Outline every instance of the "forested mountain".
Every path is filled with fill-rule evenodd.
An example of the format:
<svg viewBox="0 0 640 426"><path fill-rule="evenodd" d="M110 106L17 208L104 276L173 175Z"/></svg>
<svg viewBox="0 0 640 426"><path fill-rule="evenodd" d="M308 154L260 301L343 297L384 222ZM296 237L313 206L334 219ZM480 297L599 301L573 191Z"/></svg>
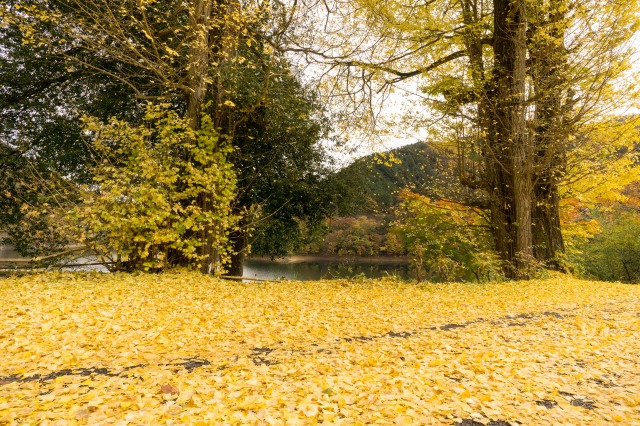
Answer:
<svg viewBox="0 0 640 426"><path fill-rule="evenodd" d="M342 208L341 215L349 215L375 213L387 213L397 202L397 193L402 189L407 187L419 194L435 198L434 187L445 180L438 170L438 163L443 162L443 156L425 142L419 142L383 153L376 153L360 158L350 165L338 172L338 179L344 186L345 191L351 192L351 196L347 197L349 201Z"/></svg>

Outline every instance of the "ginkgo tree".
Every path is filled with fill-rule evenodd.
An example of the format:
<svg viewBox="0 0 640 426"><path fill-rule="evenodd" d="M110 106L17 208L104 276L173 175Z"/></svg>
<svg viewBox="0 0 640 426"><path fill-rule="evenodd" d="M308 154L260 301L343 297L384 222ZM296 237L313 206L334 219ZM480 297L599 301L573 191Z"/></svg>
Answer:
<svg viewBox="0 0 640 426"><path fill-rule="evenodd" d="M140 127L114 119L105 124L88 116L85 128L92 136L94 152L100 159L93 171L94 188L89 187L82 191L83 201L64 216L72 221L65 224L69 235L79 234L75 239L88 247L101 258L106 259L108 268L113 271L166 270L174 264L172 257L177 255L196 264L201 261L202 237L217 253L210 266L217 273L221 268L221 260L228 258L227 230L232 228L238 220L238 215L232 214L230 206L235 194L236 174L227 158L233 149L229 141L215 130L208 115L202 115L200 130L192 131L188 119L179 117L165 105L149 105ZM207 195L207 204L200 202ZM176 153L187 154L176 157ZM208 228L212 230L203 235Z"/></svg>
<svg viewBox="0 0 640 426"><path fill-rule="evenodd" d="M289 40L294 49L324 67L324 85L331 96L343 94L356 112L368 111L396 85L406 84L403 89L421 92L419 109L428 108L425 120L419 120L413 115L407 125L416 124L430 131L434 140L449 143L458 163L458 178L469 194L459 202L487 210L495 248L503 261L505 273L512 277L525 275L530 263L544 262L550 267L560 268L564 249L559 212L560 187L576 177L568 174L567 157L589 158L593 153L585 150L590 137L586 130L598 118L599 124L613 129L604 145L617 144L621 131L631 132L634 128L607 114L630 104L637 93L634 81L626 79L633 49L630 40L638 27L638 5L636 1L498 0L456 0L375 2L366 0L346 1L336 0L318 5L312 1L299 26L306 32ZM320 36L308 31L309 27L317 28ZM415 79L415 86L408 86L408 79Z"/></svg>

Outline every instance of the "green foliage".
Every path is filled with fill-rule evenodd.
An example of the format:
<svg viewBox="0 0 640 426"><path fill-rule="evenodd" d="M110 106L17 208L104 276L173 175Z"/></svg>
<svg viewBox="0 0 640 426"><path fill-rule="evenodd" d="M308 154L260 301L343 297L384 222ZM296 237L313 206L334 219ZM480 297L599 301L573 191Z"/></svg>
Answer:
<svg viewBox="0 0 640 426"><path fill-rule="evenodd" d="M317 254L321 252L321 246L325 236L328 232L328 228L325 221L317 221L306 218L292 217L267 217L259 221L254 236L254 242L252 243L251 252L258 255L276 257L285 256L293 254Z"/></svg>
<svg viewBox="0 0 640 426"><path fill-rule="evenodd" d="M0 140L16 149L16 154L25 156L40 169L53 171L66 179L86 183L91 181L89 170L92 163L91 155L82 137L82 124L79 119L84 113L105 120L113 116L129 120L139 117L144 111L142 102L133 95L132 91L112 76L98 73L88 67L73 67L63 54L56 54L50 46L42 45L36 46L23 43L23 29L17 24L0 26L0 44L2 52L0 61ZM91 56L86 52L75 49L76 54L81 54L94 65L106 65L104 60L97 55ZM63 37L50 26L46 28L52 37ZM111 71L116 72L118 68L111 63Z"/></svg>
<svg viewBox="0 0 640 426"><path fill-rule="evenodd" d="M632 283L640 283L640 207L623 209L619 207L602 220L601 231L580 248L582 253L574 260L579 262L587 275L606 281L620 281Z"/></svg>
<svg viewBox="0 0 640 426"><path fill-rule="evenodd" d="M48 206L66 202L67 194L73 190L62 183L58 176L25 157L15 150L7 146L0 144L0 231L5 232L7 236L0 242L11 244L17 252L24 256L33 257L59 252L64 248L68 241L59 231L56 226L56 220L49 215Z"/></svg>
<svg viewBox="0 0 640 426"><path fill-rule="evenodd" d="M396 210L397 218L394 229L403 242L406 249L414 258L418 280L425 278L436 281L451 281L455 280L472 281L488 281L500 278L500 263L497 256L492 250L489 230L481 224L479 216L474 212L457 204L444 201L432 202L429 198L404 190L400 195L401 203Z"/></svg>
<svg viewBox="0 0 640 426"><path fill-rule="evenodd" d="M390 211L392 206L397 205L397 195L402 189L407 187L421 195L434 196L435 187L440 185L441 174L437 171L441 156L426 143L421 142L393 150L383 154L374 154L361 158L339 172L337 177L342 185L342 189L348 196L348 202L343 203L340 214L347 216L354 214L372 214ZM395 161L384 161L386 157L391 157Z"/></svg>
<svg viewBox="0 0 640 426"><path fill-rule="evenodd" d="M8 233L5 242L12 245L22 256L33 257L63 251L69 244L78 242L69 240L70 235L60 229L60 211L68 210L78 199L78 185L92 183L91 171L94 159L83 134L83 125L79 117L85 114L105 120L113 116L129 121L136 121L143 114L142 101L136 99L131 90L111 76L98 73L88 67L71 66L64 54L57 54L47 45L28 45L23 42L24 30L9 19L0 28L0 123L0 229ZM93 56L75 46L68 46L68 52L74 52L96 65L101 64L115 71L119 68L98 55ZM54 27L48 26L46 32L52 37L63 37Z"/></svg>
<svg viewBox="0 0 640 426"><path fill-rule="evenodd" d="M215 131L208 115L203 115L200 129L195 131L190 128L187 120L180 118L165 105L149 105L142 125L134 126L114 118L106 125L93 118L85 118L86 130L92 137L94 150L100 161L93 171L94 184L85 188L83 202L68 215L68 226L81 230L80 240L101 256L114 262L114 270L164 269L179 262L195 267L205 260L205 245L211 245L217 254L214 267L219 271L220 263L225 261L227 256L227 234L239 218L231 214L230 204L234 196L236 177L228 158L233 149L227 138Z"/></svg>
<svg viewBox="0 0 640 426"><path fill-rule="evenodd" d="M325 147L319 142L327 137L330 125L314 92L305 87L291 71L290 66L285 60L268 58L270 70L260 77L268 80L269 92L262 105L254 110L236 127L233 145L237 147L230 158L238 175L238 194L233 206L259 212L254 223L256 228L253 237L248 239L252 252L263 255L280 256L290 254L308 243L309 238L321 229L323 219L333 213L334 199L340 197L331 181ZM234 95L233 101L240 107L252 104L251 98L260 92L260 87L248 87L245 83Z"/></svg>
<svg viewBox="0 0 640 426"><path fill-rule="evenodd" d="M139 101L127 87L112 77L89 68L71 67L63 55L56 54L46 45L27 45L23 43L23 32L19 25L6 22L0 28L0 113L0 224L0 230L7 233L6 243L11 245L23 256L32 257L46 255L63 250L71 242L61 233L58 216L52 213L53 209L68 209L77 199L77 185L91 183L92 154L84 139L80 116L86 114L105 120L112 116L134 122L143 112ZM97 56L89 59L95 64L106 62ZM55 28L47 27L51 36L59 35ZM86 59L88 52L82 52Z"/></svg>

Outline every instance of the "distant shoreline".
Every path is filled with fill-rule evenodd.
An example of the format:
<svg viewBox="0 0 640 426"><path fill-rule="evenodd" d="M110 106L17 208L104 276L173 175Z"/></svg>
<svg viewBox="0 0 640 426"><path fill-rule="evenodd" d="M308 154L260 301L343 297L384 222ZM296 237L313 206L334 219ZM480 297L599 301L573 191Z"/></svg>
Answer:
<svg viewBox="0 0 640 426"><path fill-rule="evenodd" d="M337 262L367 264L365 263L380 264L396 264L400 265L405 264L409 264L412 259L408 256L347 256L325 255L295 255L291 256L270 258L270 256L249 256L246 260L258 262L272 262L285 264L319 262Z"/></svg>

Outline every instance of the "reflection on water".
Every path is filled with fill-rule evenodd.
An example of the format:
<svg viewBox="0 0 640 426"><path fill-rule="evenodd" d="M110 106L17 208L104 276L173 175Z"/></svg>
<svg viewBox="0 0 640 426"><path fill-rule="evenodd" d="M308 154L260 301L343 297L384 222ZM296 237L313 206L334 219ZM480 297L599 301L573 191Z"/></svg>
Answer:
<svg viewBox="0 0 640 426"><path fill-rule="evenodd" d="M313 280L339 278L350 278L360 276L368 278L378 278L392 276L407 280L412 278L409 265L391 261L387 259L372 259L360 260L351 258L347 259L319 259L290 263L278 262L265 259L249 259L245 261L243 277L251 278L305 280ZM74 265L91 264L84 266L67 267L66 270L95 270L107 273L106 267L94 264L99 260L92 256L86 254L82 257L69 262ZM0 244L0 259L14 259L23 258L12 247Z"/></svg>
<svg viewBox="0 0 640 426"><path fill-rule="evenodd" d="M383 259L378 262L367 261L362 263L352 259L348 261L340 260L318 260L290 263L284 263L261 259L247 259L244 265L244 277L270 279L313 280L339 278L350 278L358 276L369 278L378 278L392 276L402 279L411 279L410 265L387 262Z"/></svg>
<svg viewBox="0 0 640 426"><path fill-rule="evenodd" d="M64 258L60 260L67 262L67 266L61 269L71 271L91 271L108 272L108 270L105 266L98 264L99 260L96 256L86 253L80 257L74 258L76 257ZM22 256L9 245L0 245L0 261L10 259L29 259ZM2 266L2 262L0 262L0 269Z"/></svg>

